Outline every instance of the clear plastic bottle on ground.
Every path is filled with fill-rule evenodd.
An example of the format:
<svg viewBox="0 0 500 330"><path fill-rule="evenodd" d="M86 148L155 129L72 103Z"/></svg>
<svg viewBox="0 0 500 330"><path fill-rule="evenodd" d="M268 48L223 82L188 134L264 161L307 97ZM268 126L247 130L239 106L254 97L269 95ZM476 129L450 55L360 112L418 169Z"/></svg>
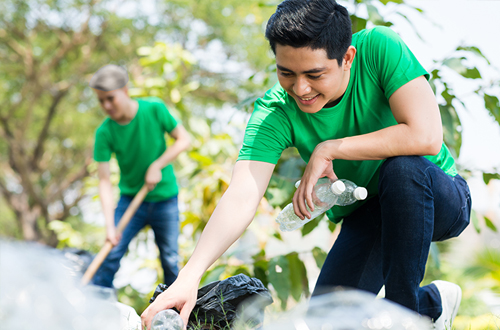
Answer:
<svg viewBox="0 0 500 330"><path fill-rule="evenodd" d="M352 204L357 201L366 199L368 192L366 188L357 186L354 182L344 179L340 179L345 185L345 190L339 197L336 202L336 205L344 206Z"/></svg>
<svg viewBox="0 0 500 330"><path fill-rule="evenodd" d="M285 231L292 231L301 227L318 216L322 214L336 204L337 199L345 190L345 183L339 180L332 183L330 179L326 178L318 179L318 181L314 188L315 197L313 198L314 208L313 213L306 204L307 209L310 213L312 217L301 220L295 213L293 207L293 203L288 204L279 214L276 220L280 225L280 230ZM296 188L300 182L299 180L296 184Z"/></svg>
<svg viewBox="0 0 500 330"><path fill-rule="evenodd" d="M167 309L159 312L155 315L152 321L151 326L151 330L184 330L184 325L182 319L179 314L175 311L171 309Z"/></svg>

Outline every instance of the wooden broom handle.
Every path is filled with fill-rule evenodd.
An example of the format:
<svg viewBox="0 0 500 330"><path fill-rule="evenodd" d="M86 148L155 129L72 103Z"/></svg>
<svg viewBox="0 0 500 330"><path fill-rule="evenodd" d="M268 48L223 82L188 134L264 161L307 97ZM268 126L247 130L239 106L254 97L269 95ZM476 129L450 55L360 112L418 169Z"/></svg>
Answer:
<svg viewBox="0 0 500 330"><path fill-rule="evenodd" d="M117 234L121 234L124 230L139 207L148 193L150 191L145 183L140 190L135 196L127 208L125 212L121 218L117 226L116 231ZM82 277L81 282L82 286L88 284L95 274L99 268L102 263L113 248L113 244L106 240L104 245L99 252L95 257L91 263Z"/></svg>

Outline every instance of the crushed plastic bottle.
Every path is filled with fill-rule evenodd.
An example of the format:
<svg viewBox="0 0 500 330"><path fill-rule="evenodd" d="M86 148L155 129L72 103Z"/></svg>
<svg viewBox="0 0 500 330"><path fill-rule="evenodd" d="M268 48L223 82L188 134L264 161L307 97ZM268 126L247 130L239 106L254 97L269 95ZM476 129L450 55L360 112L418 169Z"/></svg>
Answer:
<svg viewBox="0 0 500 330"><path fill-rule="evenodd" d="M301 227L307 223L328 210L334 205L335 205L338 198L345 190L345 183L339 180L332 183L330 179L326 178L323 178L318 180L318 181L314 187L314 193L315 197L313 200L314 206L314 210L312 213L306 203L306 207L312 217L301 220L295 213L293 207L293 203L288 204L279 214L276 220L280 225L280 230L285 231L292 231ZM295 185L298 187L300 181Z"/></svg>
<svg viewBox="0 0 500 330"><path fill-rule="evenodd" d="M359 200L364 200L368 196L368 192L366 188L357 186L354 182L344 179L339 179L344 183L346 188L344 192L338 197L336 204L342 206L350 205Z"/></svg>
<svg viewBox="0 0 500 330"><path fill-rule="evenodd" d="M309 301L297 305L290 310L279 315L263 326L262 330L275 330L306 329L317 330L321 329L336 330L427 330L434 329L430 319L389 300L376 298L374 294L364 291L339 287L334 292L312 297Z"/></svg>
<svg viewBox="0 0 500 330"><path fill-rule="evenodd" d="M69 259L65 259L61 251L36 243L11 241L0 238L0 329L13 330L126 330L121 327L120 316L120 311L112 301L103 299L93 291L80 286L80 280L71 269L73 265Z"/></svg>
<svg viewBox="0 0 500 330"><path fill-rule="evenodd" d="M179 314L175 311L171 309L167 309L159 312L155 315L152 321L151 326L151 330L184 330L184 324L182 319Z"/></svg>

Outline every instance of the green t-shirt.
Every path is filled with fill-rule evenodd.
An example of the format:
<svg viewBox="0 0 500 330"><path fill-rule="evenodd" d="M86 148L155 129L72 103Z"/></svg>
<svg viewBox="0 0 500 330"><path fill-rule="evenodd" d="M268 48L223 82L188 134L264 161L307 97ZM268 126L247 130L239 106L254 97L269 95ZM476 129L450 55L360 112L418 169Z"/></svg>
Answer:
<svg viewBox="0 0 500 330"><path fill-rule="evenodd" d="M108 162L114 152L120 169L120 177L119 188L122 195L135 195L143 185L146 172L151 163L160 157L166 150L165 132L170 133L177 125L177 121L170 113L162 100L155 97L137 99L139 105L136 115L129 124L122 125L108 118L97 128L95 136L94 160L98 162ZM168 164L162 171L162 178L155 188L146 196L145 201L159 201L167 199L178 194L178 188L172 165Z"/></svg>
<svg viewBox="0 0 500 330"><path fill-rule="evenodd" d="M237 160L252 160L276 164L285 148L296 147L304 161L308 162L316 145L324 141L369 133L397 124L391 111L388 99L399 87L420 76L430 77L405 44L395 32L385 27L376 27L368 30L364 30L353 35L352 44L357 50L352 66L348 86L344 95L339 103L333 107L323 109L316 113L306 113L301 111L292 97L278 84L268 90L264 97L256 101L254 111L247 125L243 144ZM336 159L332 164L337 177L348 179L368 189L370 198L378 194L378 176L383 160L352 161ZM425 156L450 175L457 175L453 158L444 143L438 156ZM334 206L327 214L330 220L338 222L365 202L361 201L348 206Z"/></svg>

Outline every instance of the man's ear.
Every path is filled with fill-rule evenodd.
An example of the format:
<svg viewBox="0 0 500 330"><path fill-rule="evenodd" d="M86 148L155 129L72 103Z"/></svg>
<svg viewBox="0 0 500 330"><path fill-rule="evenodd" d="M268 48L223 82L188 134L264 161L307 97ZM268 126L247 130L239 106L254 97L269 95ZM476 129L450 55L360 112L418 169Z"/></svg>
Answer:
<svg viewBox="0 0 500 330"><path fill-rule="evenodd" d="M351 45L348 49L345 55L344 56L342 65L343 65L344 70L349 70L351 67L356 54L356 49L355 47Z"/></svg>

